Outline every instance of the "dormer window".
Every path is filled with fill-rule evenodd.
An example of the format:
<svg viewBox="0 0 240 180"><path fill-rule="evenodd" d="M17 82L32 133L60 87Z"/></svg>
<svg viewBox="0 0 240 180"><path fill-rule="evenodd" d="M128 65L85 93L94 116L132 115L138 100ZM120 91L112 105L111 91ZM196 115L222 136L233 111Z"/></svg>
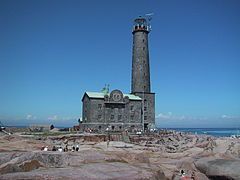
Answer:
<svg viewBox="0 0 240 180"><path fill-rule="evenodd" d="M101 110L102 108L102 104L98 104L98 109Z"/></svg>

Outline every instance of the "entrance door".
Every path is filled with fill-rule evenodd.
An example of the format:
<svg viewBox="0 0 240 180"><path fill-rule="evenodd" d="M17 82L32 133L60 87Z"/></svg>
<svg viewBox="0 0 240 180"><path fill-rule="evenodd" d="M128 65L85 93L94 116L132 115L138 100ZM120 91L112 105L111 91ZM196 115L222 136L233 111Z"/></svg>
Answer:
<svg viewBox="0 0 240 180"><path fill-rule="evenodd" d="M147 130L148 128L148 123L144 123L144 130Z"/></svg>

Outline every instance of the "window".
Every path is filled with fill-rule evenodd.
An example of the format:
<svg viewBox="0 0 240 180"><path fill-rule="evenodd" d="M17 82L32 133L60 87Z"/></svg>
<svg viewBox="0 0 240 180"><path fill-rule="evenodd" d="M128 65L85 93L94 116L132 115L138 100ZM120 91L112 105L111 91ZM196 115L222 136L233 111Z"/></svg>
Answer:
<svg viewBox="0 0 240 180"><path fill-rule="evenodd" d="M148 110L147 109L146 105L144 108L144 111Z"/></svg>
<svg viewBox="0 0 240 180"><path fill-rule="evenodd" d="M118 120L121 120L122 119L122 115L118 115Z"/></svg>
<svg viewBox="0 0 240 180"><path fill-rule="evenodd" d="M99 130L101 130L101 126L99 126Z"/></svg>
<svg viewBox="0 0 240 180"><path fill-rule="evenodd" d="M112 126L112 130L116 129L115 128L115 126Z"/></svg>
<svg viewBox="0 0 240 180"><path fill-rule="evenodd" d="M145 41L143 38L143 43Z"/></svg>
<svg viewBox="0 0 240 180"><path fill-rule="evenodd" d="M123 129L122 128L122 126L119 126L119 130Z"/></svg>
<svg viewBox="0 0 240 180"><path fill-rule="evenodd" d="M114 115L111 115L111 119L113 120L114 119Z"/></svg>
<svg viewBox="0 0 240 180"><path fill-rule="evenodd" d="M144 120L147 120L147 116L144 116Z"/></svg>
<svg viewBox="0 0 240 180"><path fill-rule="evenodd" d="M102 115L100 113L98 116L98 119L101 119Z"/></svg>
<svg viewBox="0 0 240 180"><path fill-rule="evenodd" d="M134 106L132 104L130 107L131 112L132 111L133 111Z"/></svg>
<svg viewBox="0 0 240 180"><path fill-rule="evenodd" d="M98 104L98 109L101 110L102 108L102 104Z"/></svg>
<svg viewBox="0 0 240 180"><path fill-rule="evenodd" d="M145 47L143 47L143 50L145 50Z"/></svg>
<svg viewBox="0 0 240 180"><path fill-rule="evenodd" d="M134 115L132 115L130 117L132 121L134 119Z"/></svg>

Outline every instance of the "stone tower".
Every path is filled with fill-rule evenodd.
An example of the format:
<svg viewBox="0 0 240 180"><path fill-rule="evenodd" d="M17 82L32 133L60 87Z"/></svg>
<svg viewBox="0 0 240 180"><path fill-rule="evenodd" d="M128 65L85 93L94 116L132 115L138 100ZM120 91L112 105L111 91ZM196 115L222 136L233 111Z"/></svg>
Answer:
<svg viewBox="0 0 240 180"><path fill-rule="evenodd" d="M148 35L150 31L150 27L149 22L146 18L140 17L139 17L134 20L133 32L132 30L133 38L133 43L132 66L132 70L131 93L138 96L139 96L143 99L142 106L142 122L144 125L144 129L150 128L150 126L155 125L155 93L151 93L150 75L149 56L148 39Z"/></svg>

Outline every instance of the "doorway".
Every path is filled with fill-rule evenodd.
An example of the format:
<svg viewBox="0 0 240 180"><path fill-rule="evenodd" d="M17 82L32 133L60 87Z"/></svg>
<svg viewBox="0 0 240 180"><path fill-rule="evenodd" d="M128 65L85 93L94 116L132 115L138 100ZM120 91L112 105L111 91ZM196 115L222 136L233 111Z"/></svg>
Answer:
<svg viewBox="0 0 240 180"><path fill-rule="evenodd" d="M144 123L144 130L147 130L148 128L148 123Z"/></svg>

